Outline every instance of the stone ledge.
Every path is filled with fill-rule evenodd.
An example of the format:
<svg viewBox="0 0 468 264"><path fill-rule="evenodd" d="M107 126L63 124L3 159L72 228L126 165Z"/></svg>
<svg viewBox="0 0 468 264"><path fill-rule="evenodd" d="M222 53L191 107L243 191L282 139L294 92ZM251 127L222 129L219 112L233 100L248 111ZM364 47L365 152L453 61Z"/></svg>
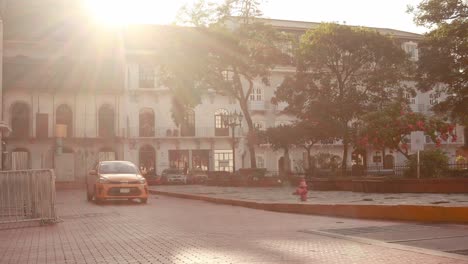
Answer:
<svg viewBox="0 0 468 264"><path fill-rule="evenodd" d="M447 207L420 205L360 205L338 204L299 204L277 203L262 203L249 201L211 197L198 195L150 190L150 194L157 194L186 199L190 199L210 202L220 204L230 205L263 210L288 213L320 215L367 219L393 220L406 221L435 222L460 223L468 223L468 207Z"/></svg>

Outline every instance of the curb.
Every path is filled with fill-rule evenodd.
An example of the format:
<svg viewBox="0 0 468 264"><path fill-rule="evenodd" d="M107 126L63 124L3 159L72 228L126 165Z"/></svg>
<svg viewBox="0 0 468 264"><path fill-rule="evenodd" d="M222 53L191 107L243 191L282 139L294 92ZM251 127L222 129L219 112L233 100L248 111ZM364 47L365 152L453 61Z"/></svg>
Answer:
<svg viewBox="0 0 468 264"><path fill-rule="evenodd" d="M468 207L447 207L419 205L360 205L338 204L298 204L276 203L263 203L248 201L219 198L198 195L149 190L150 194L157 194L179 198L197 200L220 204L245 207L247 208L286 213L318 215L368 219L407 221L432 222L457 223L468 223Z"/></svg>

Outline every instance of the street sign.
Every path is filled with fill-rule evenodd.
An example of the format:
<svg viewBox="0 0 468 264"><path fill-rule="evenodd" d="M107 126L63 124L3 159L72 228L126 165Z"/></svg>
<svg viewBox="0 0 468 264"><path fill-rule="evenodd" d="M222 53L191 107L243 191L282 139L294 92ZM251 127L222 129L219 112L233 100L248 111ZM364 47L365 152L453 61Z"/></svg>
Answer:
<svg viewBox="0 0 468 264"><path fill-rule="evenodd" d="M410 136L411 144L410 149L412 153L416 153L415 152L424 150L425 136L423 131L414 131L413 133L412 131Z"/></svg>

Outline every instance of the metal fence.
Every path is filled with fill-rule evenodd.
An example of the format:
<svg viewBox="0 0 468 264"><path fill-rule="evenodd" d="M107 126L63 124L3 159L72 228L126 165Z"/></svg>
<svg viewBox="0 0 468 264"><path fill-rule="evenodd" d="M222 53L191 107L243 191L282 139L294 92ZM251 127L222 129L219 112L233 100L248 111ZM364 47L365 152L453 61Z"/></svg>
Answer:
<svg viewBox="0 0 468 264"><path fill-rule="evenodd" d="M55 206L56 199L55 188L55 175L53 170L21 170L19 171L6 171L0 172L0 224L20 222L30 221L55 222L57 218Z"/></svg>
<svg viewBox="0 0 468 264"><path fill-rule="evenodd" d="M411 168L407 165L395 165L389 168L381 165L370 165L366 166L352 166L348 169L344 175L340 168L332 169L323 169L317 168L310 172L292 172L288 175L299 177L334 177L338 176L355 177L376 176L399 177L404 177L406 172ZM447 168L443 172L445 177L468 177L468 163L451 163L447 164ZM275 175L280 175L280 172L269 172L270 174Z"/></svg>

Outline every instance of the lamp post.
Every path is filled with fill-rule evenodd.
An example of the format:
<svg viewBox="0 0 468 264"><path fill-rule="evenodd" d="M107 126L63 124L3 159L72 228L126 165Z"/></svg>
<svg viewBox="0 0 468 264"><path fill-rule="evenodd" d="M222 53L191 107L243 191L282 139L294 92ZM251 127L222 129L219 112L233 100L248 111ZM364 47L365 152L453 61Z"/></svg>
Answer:
<svg viewBox="0 0 468 264"><path fill-rule="evenodd" d="M233 172L235 172L236 165L235 161L235 143L236 145L235 138L235 129L237 126L241 127L243 116L241 112L237 113L237 111L234 111L224 116L223 120L226 127L230 127L231 129L232 141L232 145L233 165Z"/></svg>

